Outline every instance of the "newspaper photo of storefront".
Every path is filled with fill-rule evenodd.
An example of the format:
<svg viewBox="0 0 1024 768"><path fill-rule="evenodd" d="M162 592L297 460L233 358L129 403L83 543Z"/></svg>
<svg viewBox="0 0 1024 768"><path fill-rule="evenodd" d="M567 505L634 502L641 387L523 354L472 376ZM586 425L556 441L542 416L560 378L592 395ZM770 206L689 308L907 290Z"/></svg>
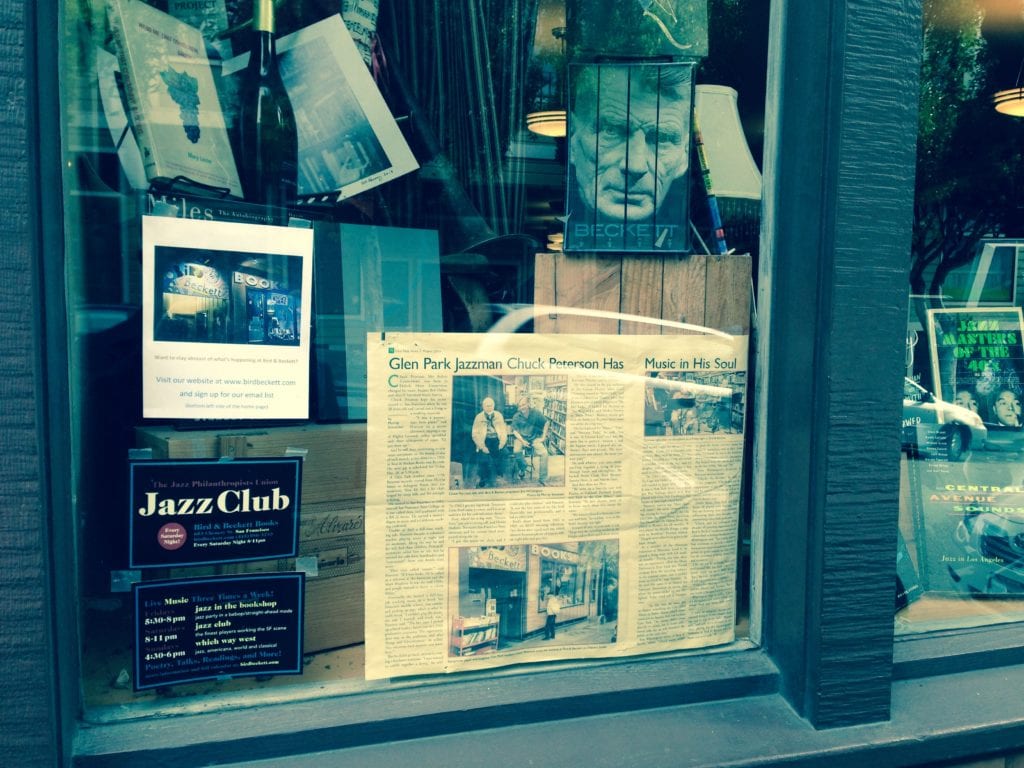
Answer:
<svg viewBox="0 0 1024 768"><path fill-rule="evenodd" d="M463 657L536 647L543 643L581 645L614 643L617 637L619 548L617 539L535 544L489 545L453 548L449 549L450 613L451 633L448 646L450 656Z"/></svg>

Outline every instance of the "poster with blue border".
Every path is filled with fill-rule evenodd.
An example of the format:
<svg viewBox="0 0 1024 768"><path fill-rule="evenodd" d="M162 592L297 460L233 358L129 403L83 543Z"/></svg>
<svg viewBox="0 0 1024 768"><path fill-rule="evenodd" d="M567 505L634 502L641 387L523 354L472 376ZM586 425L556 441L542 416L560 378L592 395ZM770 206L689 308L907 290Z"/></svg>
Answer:
<svg viewBox="0 0 1024 768"><path fill-rule="evenodd" d="M135 691L203 680L259 675L302 674L304 573L280 573L271 575L243 576L138 582L131 587L134 620L133 683Z"/></svg>
<svg viewBox="0 0 1024 768"><path fill-rule="evenodd" d="M268 459L201 460L138 460L129 462L129 561L132 568L202 565L290 557L297 553L298 543L302 461L299 456Z"/></svg>

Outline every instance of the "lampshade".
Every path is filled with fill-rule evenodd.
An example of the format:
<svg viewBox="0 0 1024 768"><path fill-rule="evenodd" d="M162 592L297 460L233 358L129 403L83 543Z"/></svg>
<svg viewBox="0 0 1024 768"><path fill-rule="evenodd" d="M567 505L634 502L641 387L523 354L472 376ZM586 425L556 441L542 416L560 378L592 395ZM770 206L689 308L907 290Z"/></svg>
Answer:
<svg viewBox="0 0 1024 768"><path fill-rule="evenodd" d="M761 200L761 175L751 153L742 129L737 106L737 92L730 87L717 85L696 85L695 107L699 120L705 153L716 196L720 198L737 198L749 200Z"/></svg>
<svg viewBox="0 0 1024 768"><path fill-rule="evenodd" d="M994 94L993 101L996 111L1012 116L1020 117L1024 117L1024 86L1020 86L1009 89L999 91Z"/></svg>
<svg viewBox="0 0 1024 768"><path fill-rule="evenodd" d="M566 137L567 127L566 111L562 109L548 110L534 112L527 114L526 119L527 128L534 133L544 136L553 137Z"/></svg>
<svg viewBox="0 0 1024 768"><path fill-rule="evenodd" d="M566 136L565 62L565 0L537 0L532 56L530 68L538 84L537 92L531 96L525 122L529 131L542 136L559 138Z"/></svg>

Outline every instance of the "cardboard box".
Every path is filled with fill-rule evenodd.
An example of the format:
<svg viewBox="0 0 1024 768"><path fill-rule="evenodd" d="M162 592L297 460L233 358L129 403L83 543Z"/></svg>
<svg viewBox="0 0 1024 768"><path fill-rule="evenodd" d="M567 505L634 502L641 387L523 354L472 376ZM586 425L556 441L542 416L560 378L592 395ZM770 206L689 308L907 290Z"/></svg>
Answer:
<svg viewBox="0 0 1024 768"><path fill-rule="evenodd" d="M228 429L180 431L167 427L137 427L136 432L138 448L152 448L154 458L167 459L238 457L283 457L289 448L304 450L302 503L364 498L365 494L366 452L366 424L311 424L311 425L241 430Z"/></svg>
<svg viewBox="0 0 1024 768"><path fill-rule="evenodd" d="M281 457L288 448L307 450L303 470L298 557L312 566L310 558L316 557L315 573L306 573L304 654L364 642L365 505L364 500L366 442L365 424L345 425L316 425L249 430L178 431L170 428L136 428L138 446L152 448L154 458ZM296 558L281 558L252 562L170 569L164 574L171 578L291 571L296 570Z"/></svg>

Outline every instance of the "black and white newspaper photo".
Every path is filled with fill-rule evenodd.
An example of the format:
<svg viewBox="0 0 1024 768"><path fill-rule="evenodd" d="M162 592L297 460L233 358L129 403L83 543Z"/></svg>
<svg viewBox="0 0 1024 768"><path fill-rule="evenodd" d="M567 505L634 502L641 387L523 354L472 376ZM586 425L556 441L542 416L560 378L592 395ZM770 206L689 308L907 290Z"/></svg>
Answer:
<svg viewBox="0 0 1024 768"><path fill-rule="evenodd" d="M747 337L714 332L704 335L653 336L393 333L368 335L368 443L366 521L366 674L368 679L471 670L532 661L611 657L721 645L735 640L736 578L747 364Z"/></svg>

